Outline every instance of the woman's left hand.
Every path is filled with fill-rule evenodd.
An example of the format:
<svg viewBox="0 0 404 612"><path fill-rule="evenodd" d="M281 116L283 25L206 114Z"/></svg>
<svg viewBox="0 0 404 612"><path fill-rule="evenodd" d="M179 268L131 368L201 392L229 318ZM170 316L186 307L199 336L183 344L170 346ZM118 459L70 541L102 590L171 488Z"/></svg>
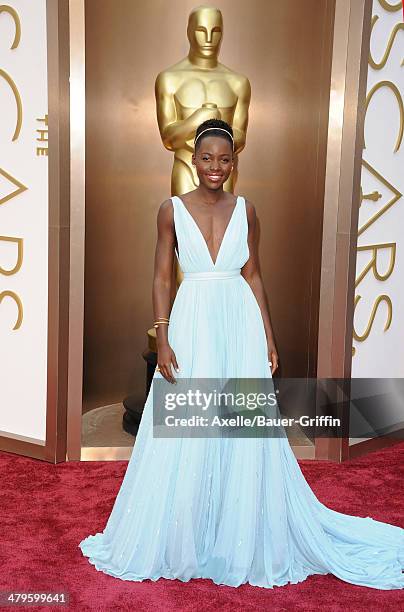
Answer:
<svg viewBox="0 0 404 612"><path fill-rule="evenodd" d="M279 361L279 359L275 344L273 343L268 343L268 356L269 362L271 366L271 370L272 376L278 367Z"/></svg>

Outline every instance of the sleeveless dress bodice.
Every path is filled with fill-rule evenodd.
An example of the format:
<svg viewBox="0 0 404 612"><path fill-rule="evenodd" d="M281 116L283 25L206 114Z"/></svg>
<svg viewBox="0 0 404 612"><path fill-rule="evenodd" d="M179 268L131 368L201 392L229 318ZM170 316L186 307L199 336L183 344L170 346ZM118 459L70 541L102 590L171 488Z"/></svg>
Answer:
<svg viewBox="0 0 404 612"><path fill-rule="evenodd" d="M184 274L199 272L223 272L242 268L249 258L249 250L247 241L248 235L248 224L245 200L241 195L237 197L235 206L225 231L215 262L214 263L205 240L196 222L181 199L177 196L172 196L174 211L174 221L178 247L176 252L180 267ZM212 273L212 278L216 277Z"/></svg>

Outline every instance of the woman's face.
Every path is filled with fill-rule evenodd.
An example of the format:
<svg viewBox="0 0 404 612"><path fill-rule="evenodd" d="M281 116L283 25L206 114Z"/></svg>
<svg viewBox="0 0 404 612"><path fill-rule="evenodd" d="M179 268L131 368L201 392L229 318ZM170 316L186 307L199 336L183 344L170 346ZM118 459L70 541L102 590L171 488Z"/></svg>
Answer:
<svg viewBox="0 0 404 612"><path fill-rule="evenodd" d="M211 190L217 190L222 188L222 186L228 178L232 170L233 160L232 147L230 143L226 138L215 136L204 136L201 140L196 151L192 156L192 163L195 165L200 184Z"/></svg>

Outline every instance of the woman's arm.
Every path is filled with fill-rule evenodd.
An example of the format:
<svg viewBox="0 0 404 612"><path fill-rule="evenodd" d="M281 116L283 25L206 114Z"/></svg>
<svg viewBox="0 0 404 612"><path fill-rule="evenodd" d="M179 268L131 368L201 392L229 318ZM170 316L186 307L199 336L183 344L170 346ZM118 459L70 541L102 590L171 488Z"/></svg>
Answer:
<svg viewBox="0 0 404 612"><path fill-rule="evenodd" d="M157 240L155 252L153 285L152 294L154 317L154 321L158 320L162 317L169 318L171 307L171 287L173 275L174 250L175 242L173 211L172 201L168 199L163 202L160 206L157 217ZM178 370L178 366L174 352L171 348L168 341L168 325L162 324L156 330L158 354L158 366L162 375L170 382L174 382L175 380L172 374L171 363Z"/></svg>
<svg viewBox="0 0 404 612"><path fill-rule="evenodd" d="M278 366L279 360L274 337L269 309L269 305L268 300L262 279L259 258L258 249L257 230L256 213L254 205L246 199L248 226L248 245L250 253L249 259L242 269L241 273L250 286L255 296L260 308L264 324L268 347L268 356L272 364L271 369L273 375Z"/></svg>

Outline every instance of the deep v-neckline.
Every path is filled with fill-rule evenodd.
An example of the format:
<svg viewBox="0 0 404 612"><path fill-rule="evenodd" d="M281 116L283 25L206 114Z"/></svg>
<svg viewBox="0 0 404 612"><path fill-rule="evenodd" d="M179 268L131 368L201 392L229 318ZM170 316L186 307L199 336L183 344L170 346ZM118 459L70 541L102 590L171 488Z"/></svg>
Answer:
<svg viewBox="0 0 404 612"><path fill-rule="evenodd" d="M200 236L208 254L210 260L213 267L215 267L219 259L221 252L223 244L225 240L231 224L235 215L239 202L240 196L237 196L235 205L229 221L227 225L221 241L215 261L213 259L209 249L208 245L198 224L191 213L190 213L182 199L178 196L176 196L182 205L184 209L194 224Z"/></svg>

